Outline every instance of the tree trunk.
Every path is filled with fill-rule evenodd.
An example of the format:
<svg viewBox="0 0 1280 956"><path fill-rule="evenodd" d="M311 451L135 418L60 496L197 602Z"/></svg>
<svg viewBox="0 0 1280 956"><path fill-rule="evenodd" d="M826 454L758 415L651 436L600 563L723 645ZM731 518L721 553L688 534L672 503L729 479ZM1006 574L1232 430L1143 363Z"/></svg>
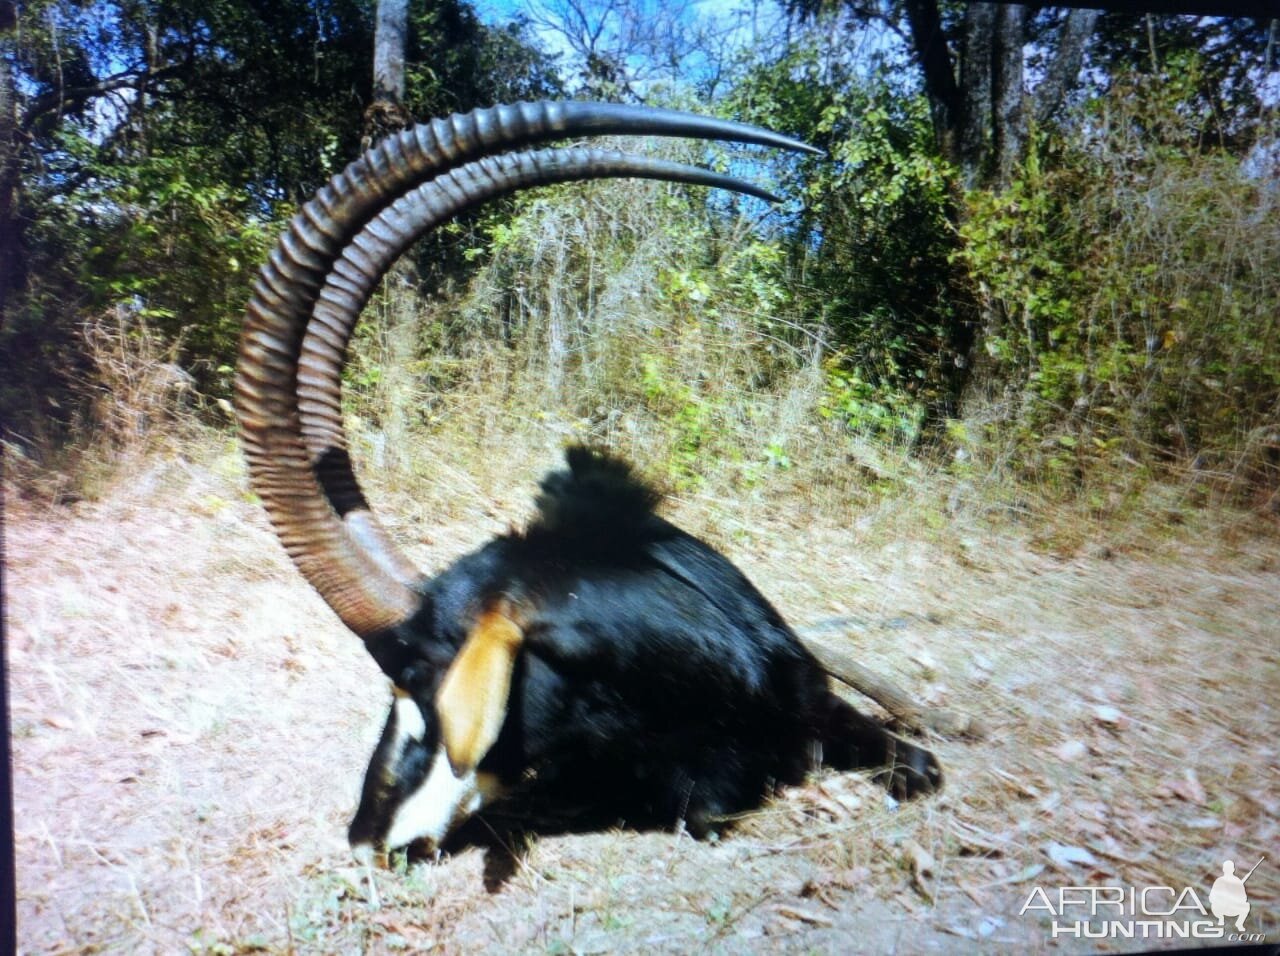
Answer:
<svg viewBox="0 0 1280 956"><path fill-rule="evenodd" d="M407 0L378 0L375 37L373 100L386 99L398 104L403 102L405 91L405 53L407 38Z"/></svg>
<svg viewBox="0 0 1280 956"><path fill-rule="evenodd" d="M832 626L820 626L798 629L797 636L828 675L879 704L905 729L918 734L930 731L947 736L978 739L986 736L986 730L978 720L969 716L924 706L916 701L891 680L876 674L857 661L847 648L840 647L838 639L828 635Z"/></svg>
<svg viewBox="0 0 1280 956"><path fill-rule="evenodd" d="M966 9L963 21L960 60L960 104L956 154L953 158L960 168L963 187L967 189L976 187L986 176L992 139L993 99L993 67L998 9L994 3L970 3Z"/></svg>
<svg viewBox="0 0 1280 956"><path fill-rule="evenodd" d="M1023 156L1027 135L1024 111L1023 68L1023 50L1025 43L1025 8L1015 3L1000 7L997 19L992 64L992 151L994 163L994 180L999 187L1006 187L1011 182L1015 168Z"/></svg>
<svg viewBox="0 0 1280 956"><path fill-rule="evenodd" d="M14 35L16 12L12 3L0 3L0 329L4 328L11 296L21 287L23 279L22 267L23 259L17 208L21 159L21 136L15 80L11 67L11 47L16 41Z"/></svg>
<svg viewBox="0 0 1280 956"><path fill-rule="evenodd" d="M412 117L404 106L405 86L405 60L408 31L408 15L407 0L377 0L374 46L373 87L371 102L365 113L364 137L367 144L412 125Z"/></svg>
<svg viewBox="0 0 1280 956"><path fill-rule="evenodd" d="M930 103L932 121L939 148L943 155L952 156L957 148L956 135L959 119L960 93L952 67L952 58L936 0L906 0L905 5L915 53L924 75L926 93Z"/></svg>
<svg viewBox="0 0 1280 956"><path fill-rule="evenodd" d="M950 38L945 34L940 0L903 0L913 51L924 80L936 139L941 152L958 170L954 201L949 216L958 227L964 215L963 191L994 185L1007 187L1026 152L1029 104L1024 89L1024 50L1026 43L1027 10L1022 5L992 2L969 2ZM969 382L981 329L994 321L984 314L970 278L959 264L947 281L953 311L941 345L948 354L941 369L942 396L927 412L920 437L927 442L944 434L945 419L958 413L960 399ZM1064 22L1050 66L1036 93L1034 104L1036 119L1047 121L1061 106L1080 71L1085 49L1097 21L1097 11L1073 9Z"/></svg>

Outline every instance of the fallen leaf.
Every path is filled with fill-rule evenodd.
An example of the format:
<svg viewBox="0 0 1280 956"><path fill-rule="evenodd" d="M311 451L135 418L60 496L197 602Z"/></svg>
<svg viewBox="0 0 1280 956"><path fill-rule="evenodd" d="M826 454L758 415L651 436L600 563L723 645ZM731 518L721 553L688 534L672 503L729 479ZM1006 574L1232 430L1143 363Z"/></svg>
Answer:
<svg viewBox="0 0 1280 956"><path fill-rule="evenodd" d="M1119 708L1115 708L1109 704L1098 704L1093 710L1093 717L1100 723L1118 724L1124 721L1125 717L1124 713Z"/></svg>
<svg viewBox="0 0 1280 956"><path fill-rule="evenodd" d="M1203 816L1186 821L1185 825L1194 829L1218 829L1222 826L1222 822L1217 816Z"/></svg>
<svg viewBox="0 0 1280 956"><path fill-rule="evenodd" d="M1187 768L1184 772L1183 778L1172 783L1169 788L1173 794L1184 801L1198 805L1204 805L1207 800L1207 795L1203 786L1199 781L1193 769Z"/></svg>
<svg viewBox="0 0 1280 956"><path fill-rule="evenodd" d="M908 841L904 847L904 853L911 867L913 874L918 878L924 875L931 875L936 862L930 853L914 841Z"/></svg>
<svg viewBox="0 0 1280 956"><path fill-rule="evenodd" d="M1094 708L1094 716L1097 721L1115 730L1123 730L1128 727L1130 722L1128 717L1116 707L1109 705L1099 705Z"/></svg>
<svg viewBox="0 0 1280 956"><path fill-rule="evenodd" d="M930 677L938 672L938 666L936 660L926 651L922 650L912 655L912 658L924 673L926 677Z"/></svg>
<svg viewBox="0 0 1280 956"><path fill-rule="evenodd" d="M1072 762L1081 758L1087 754L1088 749L1084 743L1078 740L1070 740L1057 747L1054 752L1057 757L1065 762Z"/></svg>
<svg viewBox="0 0 1280 956"><path fill-rule="evenodd" d="M1039 810L1043 813L1051 813L1057 809L1062 802L1062 795L1060 791L1053 791L1040 799L1037 804Z"/></svg>
<svg viewBox="0 0 1280 956"><path fill-rule="evenodd" d="M1015 884L1027 882L1040 875L1047 867L1042 863L1036 863L1027 866L1013 874L994 881L983 884L981 888Z"/></svg>
<svg viewBox="0 0 1280 956"><path fill-rule="evenodd" d="M821 914L810 910L788 905L781 905L776 908L777 913L787 918L822 927L830 927L834 925L832 920Z"/></svg>
<svg viewBox="0 0 1280 956"><path fill-rule="evenodd" d="M932 875L935 861L930 853L914 841L908 841L904 847L904 854L910 866L915 887L928 901L933 902L933 895L925 881L925 877Z"/></svg>
<svg viewBox="0 0 1280 956"><path fill-rule="evenodd" d="M1098 865L1098 860L1087 848L1076 846L1066 846L1052 841L1047 848L1047 852L1051 860L1060 867L1067 867L1073 865L1088 865L1093 866Z"/></svg>
<svg viewBox="0 0 1280 956"><path fill-rule="evenodd" d="M1019 796L1032 799L1038 799L1042 794L1031 784L1025 783L1015 776L1002 770L993 767L990 772L1005 781L1008 786L1016 791Z"/></svg>
<svg viewBox="0 0 1280 956"><path fill-rule="evenodd" d="M1135 852L1125 848L1109 833L1089 842L1088 847L1098 855L1130 864L1135 866L1149 858L1150 853L1144 850Z"/></svg>
<svg viewBox="0 0 1280 956"><path fill-rule="evenodd" d="M985 937L989 936L996 930L1004 926L1004 920L999 917L987 916L978 923L977 932L980 937Z"/></svg>

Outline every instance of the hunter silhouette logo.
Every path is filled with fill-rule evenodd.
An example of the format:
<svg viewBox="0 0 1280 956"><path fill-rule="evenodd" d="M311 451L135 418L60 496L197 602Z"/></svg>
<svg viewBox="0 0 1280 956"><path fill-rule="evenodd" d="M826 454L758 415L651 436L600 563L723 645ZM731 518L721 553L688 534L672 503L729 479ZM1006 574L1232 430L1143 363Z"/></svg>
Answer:
<svg viewBox="0 0 1280 956"><path fill-rule="evenodd" d="M1242 880L1234 875L1234 863L1229 860L1222 864L1223 875L1214 882L1209 894L1211 911L1221 925L1225 918L1236 918L1236 927L1239 932L1245 932L1244 920L1250 910L1245 889L1245 884L1266 857L1262 857Z"/></svg>

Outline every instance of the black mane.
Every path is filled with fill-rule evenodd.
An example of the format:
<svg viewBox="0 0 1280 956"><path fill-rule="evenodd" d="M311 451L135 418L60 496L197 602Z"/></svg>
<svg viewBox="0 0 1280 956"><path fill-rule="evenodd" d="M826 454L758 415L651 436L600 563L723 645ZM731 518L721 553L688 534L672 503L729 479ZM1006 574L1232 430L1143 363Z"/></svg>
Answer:
<svg viewBox="0 0 1280 956"><path fill-rule="evenodd" d="M612 537L620 534L633 541L647 529L655 528L655 510L662 500L662 494L635 475L630 463L606 453L582 446L571 446L566 453L568 469L549 473L540 484L541 492L536 499L538 514L529 529L530 536L547 533L571 539L595 539L605 533Z"/></svg>

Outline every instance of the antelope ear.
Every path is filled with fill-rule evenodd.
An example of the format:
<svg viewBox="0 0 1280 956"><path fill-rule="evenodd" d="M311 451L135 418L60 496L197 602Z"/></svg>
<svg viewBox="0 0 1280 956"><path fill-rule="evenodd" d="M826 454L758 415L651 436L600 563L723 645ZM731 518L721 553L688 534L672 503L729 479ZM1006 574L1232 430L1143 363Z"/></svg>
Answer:
<svg viewBox="0 0 1280 956"><path fill-rule="evenodd" d="M506 717L513 669L524 638L523 629L502 610L486 611L479 617L450 666L436 695L435 704L440 724L442 741L451 766L458 778L475 769L496 740Z"/></svg>

